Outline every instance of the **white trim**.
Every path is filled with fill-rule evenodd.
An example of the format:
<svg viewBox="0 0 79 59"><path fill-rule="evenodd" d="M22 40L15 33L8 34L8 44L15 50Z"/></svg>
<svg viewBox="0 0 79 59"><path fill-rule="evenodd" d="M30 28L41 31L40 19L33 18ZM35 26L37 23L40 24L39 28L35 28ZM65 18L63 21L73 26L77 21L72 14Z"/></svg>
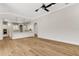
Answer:
<svg viewBox="0 0 79 59"><path fill-rule="evenodd" d="M20 15L12 12L0 12L0 14L8 14L13 15L17 17L21 17L27 19L31 19L31 18Z"/></svg>
<svg viewBox="0 0 79 59"><path fill-rule="evenodd" d="M41 38L52 40L62 42L70 44L79 45L79 41L75 41L75 43L72 39L72 42L69 38L69 40L65 40L65 39L61 37L62 38L56 38L58 37L54 35L50 33L51 34L46 33L48 34L44 33L38 33L38 37ZM60 36L60 35L59 34L59 36Z"/></svg>

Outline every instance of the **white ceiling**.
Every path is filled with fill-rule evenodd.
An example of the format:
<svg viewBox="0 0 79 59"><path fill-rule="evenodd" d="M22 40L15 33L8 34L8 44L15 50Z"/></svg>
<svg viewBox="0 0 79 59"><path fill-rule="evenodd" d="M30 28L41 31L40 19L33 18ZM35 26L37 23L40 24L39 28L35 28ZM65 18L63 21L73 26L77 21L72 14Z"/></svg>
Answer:
<svg viewBox="0 0 79 59"><path fill-rule="evenodd" d="M0 13L5 13L3 14L7 13L11 13L19 16L17 17L20 17L21 16L26 18L29 19L35 18L41 16L42 16L51 12L52 12L53 12L66 6L68 6L64 3L58 3L54 6L52 6L48 8L50 11L50 12L46 12L45 10L41 9L37 12L34 11L39 8L40 6L41 8L42 3L0 3ZM51 3L45 3L47 5ZM10 16L10 15L9 14L9 16Z"/></svg>

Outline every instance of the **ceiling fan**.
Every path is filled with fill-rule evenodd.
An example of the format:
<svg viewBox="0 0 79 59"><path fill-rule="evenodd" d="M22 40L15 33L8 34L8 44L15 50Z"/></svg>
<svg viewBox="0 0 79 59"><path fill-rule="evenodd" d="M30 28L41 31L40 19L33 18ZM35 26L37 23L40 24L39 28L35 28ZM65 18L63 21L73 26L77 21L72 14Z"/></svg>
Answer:
<svg viewBox="0 0 79 59"><path fill-rule="evenodd" d="M43 9L48 12L50 11L47 9L47 8L51 6L57 4L55 3L51 3L48 5L47 6L43 3L41 7L35 10L35 12L36 12L40 11L38 10L42 8Z"/></svg>

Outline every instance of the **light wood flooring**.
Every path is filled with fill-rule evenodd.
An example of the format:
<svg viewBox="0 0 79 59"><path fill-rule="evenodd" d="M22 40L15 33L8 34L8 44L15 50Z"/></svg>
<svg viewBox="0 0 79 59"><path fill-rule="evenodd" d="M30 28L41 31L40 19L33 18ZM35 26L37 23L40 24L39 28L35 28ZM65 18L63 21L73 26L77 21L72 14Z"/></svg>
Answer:
<svg viewBox="0 0 79 59"><path fill-rule="evenodd" d="M1 40L0 43L0 56L79 56L79 46L68 44L60 42L53 41L49 40L41 39L42 38L37 38L29 37L31 38L27 38L12 40L6 40L8 39L4 40Z"/></svg>

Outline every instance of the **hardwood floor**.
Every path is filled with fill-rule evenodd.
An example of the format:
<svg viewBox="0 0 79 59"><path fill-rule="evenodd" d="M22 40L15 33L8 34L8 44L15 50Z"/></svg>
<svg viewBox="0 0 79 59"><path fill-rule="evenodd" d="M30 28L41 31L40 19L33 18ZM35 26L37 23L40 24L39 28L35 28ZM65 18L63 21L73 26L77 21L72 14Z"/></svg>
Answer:
<svg viewBox="0 0 79 59"><path fill-rule="evenodd" d="M3 56L67 56L65 55L70 56L79 56L79 46L68 44L60 42L59 42L48 40L37 38L29 37L31 38L26 38L14 40L4 40L0 41L0 55Z"/></svg>

